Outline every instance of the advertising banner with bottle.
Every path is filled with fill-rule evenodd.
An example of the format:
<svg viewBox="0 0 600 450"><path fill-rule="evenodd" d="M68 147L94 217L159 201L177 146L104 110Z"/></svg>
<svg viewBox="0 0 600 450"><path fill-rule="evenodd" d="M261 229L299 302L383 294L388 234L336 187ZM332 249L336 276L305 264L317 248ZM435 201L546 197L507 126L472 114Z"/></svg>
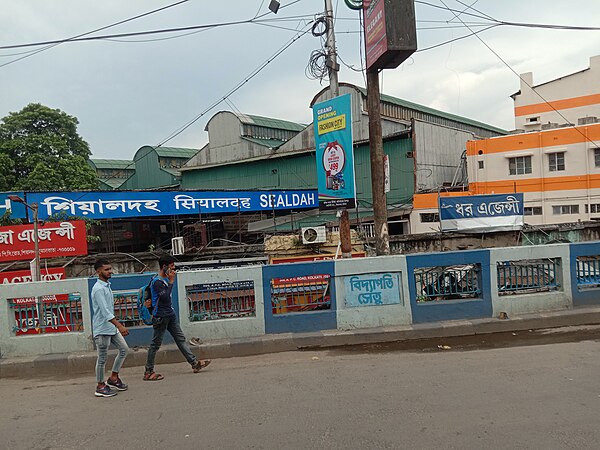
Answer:
<svg viewBox="0 0 600 450"><path fill-rule="evenodd" d="M313 115L317 168L318 191L319 209L332 209L353 208L355 204L355 173L354 168L351 107L351 95L347 94L313 105Z"/></svg>

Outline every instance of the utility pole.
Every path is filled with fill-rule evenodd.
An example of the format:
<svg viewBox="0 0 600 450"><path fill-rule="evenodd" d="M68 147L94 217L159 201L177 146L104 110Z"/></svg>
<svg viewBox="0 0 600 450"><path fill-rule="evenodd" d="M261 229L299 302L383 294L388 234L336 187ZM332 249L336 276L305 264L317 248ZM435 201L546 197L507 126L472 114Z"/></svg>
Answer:
<svg viewBox="0 0 600 450"><path fill-rule="evenodd" d="M381 120L380 101L379 78L377 69L369 69L367 72L367 104L369 119L369 140L373 206L374 218L376 255L390 255L389 237L387 219L387 207L386 194L384 190L384 158L382 134Z"/></svg>
<svg viewBox="0 0 600 450"><path fill-rule="evenodd" d="M325 0L325 8L327 24L327 36L326 40L327 52L327 57L326 64L328 68L330 87L333 97L339 96L339 88L338 77L339 65L337 62L337 52L335 42L333 10L332 0Z"/></svg>

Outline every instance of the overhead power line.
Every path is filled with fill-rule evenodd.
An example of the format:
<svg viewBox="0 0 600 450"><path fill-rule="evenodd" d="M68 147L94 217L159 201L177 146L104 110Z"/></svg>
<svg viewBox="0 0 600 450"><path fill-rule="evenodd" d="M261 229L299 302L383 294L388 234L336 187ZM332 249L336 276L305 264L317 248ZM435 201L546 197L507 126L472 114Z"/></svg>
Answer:
<svg viewBox="0 0 600 450"><path fill-rule="evenodd" d="M253 18L244 20L218 23L180 27L168 28L152 30L104 35L83 37L76 37L67 39L38 42L22 44L17 44L4 46L0 46L0 50L22 48L45 45L52 44L59 44L67 42L73 42L90 41L139 36L178 32L206 29L243 24L255 23L259 24L264 23L280 21L288 18L283 18L259 20ZM301 16L294 16L304 18L313 17L313 13Z"/></svg>
<svg viewBox="0 0 600 450"><path fill-rule="evenodd" d="M451 8L447 6L441 6L420 0L416 0L414 2L435 8L445 10L453 13L453 18L447 22L451 24L453 20L458 19L464 26L469 27L459 16L462 15L467 15L478 18L483 20L487 20L489 24L495 24L503 26L534 28L567 30L580 31L600 31L600 27L588 26L577 26L557 24L545 24L505 21L496 19L489 15L479 11L469 5L457 0L460 3L468 7L464 10L459 10ZM477 14L466 12L470 8L479 13Z"/></svg>
<svg viewBox="0 0 600 450"><path fill-rule="evenodd" d="M182 126L169 135L155 147L160 147L182 133L206 114L228 98L230 96L236 92L248 82L257 75L275 59L280 55L299 39L311 31L310 27L312 24L309 25L306 29L295 36L277 51L269 58L255 69L233 88L229 91L221 98L213 103L199 114Z"/></svg>
<svg viewBox="0 0 600 450"><path fill-rule="evenodd" d="M520 81L530 88L535 95L536 95L555 112L568 124L571 122L543 96L531 85L517 73L517 71L507 62L489 45L480 37L478 32L473 31L469 26L465 25L480 42L510 70L520 79ZM582 136L583 136L586 142L590 142L594 145L599 145L592 140L576 126L572 123L571 127ZM443 0L439 0L449 11L450 9ZM460 17L456 16L457 19L462 22Z"/></svg>
<svg viewBox="0 0 600 450"><path fill-rule="evenodd" d="M20 57L0 65L0 68L14 63L52 48L63 43L67 42L113 27L144 17L151 15L182 4L187 2L190 0L181 0L163 7L146 12L102 27L62 40L53 42L42 48Z"/></svg>

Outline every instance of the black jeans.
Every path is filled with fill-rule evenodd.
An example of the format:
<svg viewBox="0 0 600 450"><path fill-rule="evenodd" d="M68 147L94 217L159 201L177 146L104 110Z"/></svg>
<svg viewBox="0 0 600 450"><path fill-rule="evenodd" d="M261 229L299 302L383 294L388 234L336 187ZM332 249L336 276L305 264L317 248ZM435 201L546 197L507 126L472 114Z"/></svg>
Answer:
<svg viewBox="0 0 600 450"><path fill-rule="evenodd" d="M152 342L148 351L147 360L145 369L148 373L154 370L154 363L156 354L162 343L165 332L168 331L175 341L180 351L189 363L192 365L196 364L197 359L191 350L181 329L178 319L175 315L164 317L153 317L153 335Z"/></svg>

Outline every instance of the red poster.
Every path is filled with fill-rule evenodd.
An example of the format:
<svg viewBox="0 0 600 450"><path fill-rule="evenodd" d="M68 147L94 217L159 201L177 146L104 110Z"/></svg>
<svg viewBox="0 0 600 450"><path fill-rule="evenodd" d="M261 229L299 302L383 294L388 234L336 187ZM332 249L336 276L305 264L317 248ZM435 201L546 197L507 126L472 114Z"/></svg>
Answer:
<svg viewBox="0 0 600 450"><path fill-rule="evenodd" d="M366 51L366 64L368 69L388 50L387 41L386 30L385 9L384 0L367 0L363 2L364 18L365 47Z"/></svg>
<svg viewBox="0 0 600 450"><path fill-rule="evenodd" d="M40 258L50 258L68 256L87 255L87 248L86 229L84 221L59 222L47 223L40 226L38 230ZM33 224L19 225L0 227L0 262L20 260L31 260L35 258Z"/></svg>
<svg viewBox="0 0 600 450"><path fill-rule="evenodd" d="M45 315L43 323L45 327L44 333L55 333L72 331L70 312L70 303L68 294L59 294L55 295L42 296L41 305L44 316ZM14 303L13 307L15 316L16 335L35 334L39 333L38 326L39 324L35 297L23 298L10 299Z"/></svg>
<svg viewBox="0 0 600 450"><path fill-rule="evenodd" d="M32 276L30 270L21 270L19 271L0 272L0 284L10 284L26 282L32 282ZM65 269L61 267L56 268L42 269L41 274L42 281L53 281L65 279Z"/></svg>

